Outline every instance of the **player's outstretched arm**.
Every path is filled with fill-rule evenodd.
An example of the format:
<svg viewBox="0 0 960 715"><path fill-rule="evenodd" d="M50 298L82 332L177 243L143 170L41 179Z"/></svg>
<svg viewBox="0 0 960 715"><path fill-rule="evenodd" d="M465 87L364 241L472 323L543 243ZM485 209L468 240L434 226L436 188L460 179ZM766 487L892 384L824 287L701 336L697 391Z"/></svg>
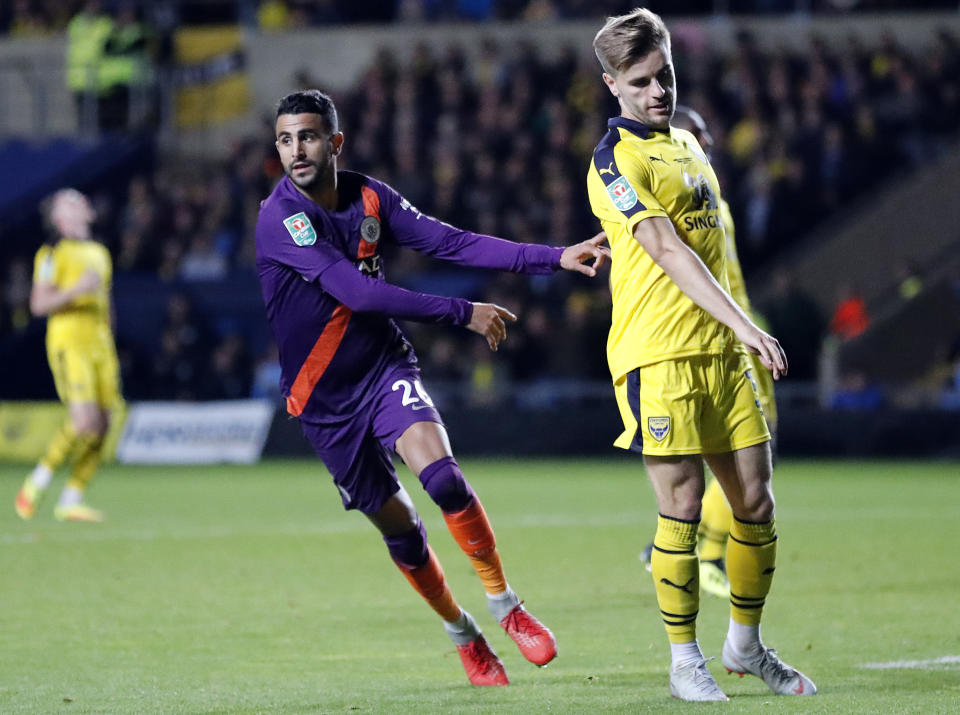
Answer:
<svg viewBox="0 0 960 715"><path fill-rule="evenodd" d="M787 373L788 365L785 353L777 340L757 327L747 315L723 289L695 252L679 239L670 220L664 217L650 217L639 222L634 229L634 237L651 257L689 298L719 321L731 328L749 351L758 354L764 366L771 370L775 379Z"/></svg>
<svg viewBox="0 0 960 715"><path fill-rule="evenodd" d="M473 303L472 317L466 328L485 337L491 350L497 351L499 343L505 339L507 334L506 321L517 322L517 316L505 308L498 305L485 303Z"/></svg>
<svg viewBox="0 0 960 715"><path fill-rule="evenodd" d="M575 271L593 277L597 275L597 270L603 266L605 262L611 255L609 249L601 246L607 239L605 232L601 232L589 239L564 249L560 261L561 268L566 270ZM593 259L592 264L587 262Z"/></svg>

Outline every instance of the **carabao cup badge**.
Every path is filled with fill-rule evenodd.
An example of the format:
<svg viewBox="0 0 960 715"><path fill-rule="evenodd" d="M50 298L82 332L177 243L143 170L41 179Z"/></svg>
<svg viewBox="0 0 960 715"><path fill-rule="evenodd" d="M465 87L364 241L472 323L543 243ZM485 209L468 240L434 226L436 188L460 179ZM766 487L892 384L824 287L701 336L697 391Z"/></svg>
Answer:
<svg viewBox="0 0 960 715"><path fill-rule="evenodd" d="M360 230L361 238L368 243L378 243L381 233L381 224L378 218L374 216L366 216L360 224Z"/></svg>
<svg viewBox="0 0 960 715"><path fill-rule="evenodd" d="M283 223L296 245L301 246L307 246L315 244L317 238L317 234L309 219L304 212L300 212L284 219Z"/></svg>
<svg viewBox="0 0 960 715"><path fill-rule="evenodd" d="M634 207L639 202L638 195L626 177L621 176L606 187L608 193L616 208L621 211L626 211Z"/></svg>

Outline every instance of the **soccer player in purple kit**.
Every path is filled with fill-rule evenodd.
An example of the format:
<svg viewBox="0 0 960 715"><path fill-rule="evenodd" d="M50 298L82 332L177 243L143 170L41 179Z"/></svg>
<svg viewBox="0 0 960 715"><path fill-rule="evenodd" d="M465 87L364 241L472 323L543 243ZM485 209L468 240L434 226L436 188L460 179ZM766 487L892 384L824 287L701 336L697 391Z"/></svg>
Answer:
<svg viewBox="0 0 960 715"><path fill-rule="evenodd" d="M565 249L513 242L461 230L424 215L386 184L357 173L336 170L344 139L332 99L315 89L284 96L276 110L276 145L286 175L261 206L256 231L257 263L267 315L279 349L282 370L281 385L289 412L300 419L302 430L332 475L346 508L362 511L382 533L392 560L443 621L444 629L456 646L470 682L475 685L507 685L503 664L487 643L475 619L454 600L412 500L399 481L390 456L397 452L441 510L451 534L470 560L485 589L489 610L530 662L545 666L557 653L553 633L528 612L506 580L491 527L480 501L454 460L444 424L421 383L414 350L393 319L463 326L483 336L493 351L506 336L506 322L517 318L501 306L408 291L385 282L380 248L386 241L465 265L544 275L562 268L593 276L608 256L603 234Z"/></svg>

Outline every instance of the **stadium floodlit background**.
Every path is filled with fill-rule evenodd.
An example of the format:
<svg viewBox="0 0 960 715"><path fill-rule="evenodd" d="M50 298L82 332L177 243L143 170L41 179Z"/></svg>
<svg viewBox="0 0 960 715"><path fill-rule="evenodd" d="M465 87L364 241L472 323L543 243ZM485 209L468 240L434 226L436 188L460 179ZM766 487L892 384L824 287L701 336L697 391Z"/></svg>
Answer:
<svg viewBox="0 0 960 715"><path fill-rule="evenodd" d="M200 401L258 397L277 401L277 367L253 268L256 209L282 172L272 144L271 109L280 95L314 85L334 94L348 139L343 166L384 178L422 210L461 226L518 240L564 245L596 232L583 180L589 157L615 104L599 81L589 42L603 14L624 11L630 2L413 2L194 1L90 3L31 0L3 4L0 51L0 167L0 229L4 287L0 325L0 397L6 400L51 400L54 388L43 355L43 321L31 319L27 306L33 255L43 235L37 202L58 186L73 185L93 196L99 213L97 232L114 256L118 340L126 399ZM671 20L681 101L701 111L718 143L713 160L735 219L740 256L754 303L788 351L792 374L779 387L783 454L952 454L960 450L960 240L957 191L960 186L960 50L955 3L908 3L913 13L895 13L893 2L744 2L652 3ZM433 392L465 451L530 452L565 448L590 451L607 446L617 422L603 353L610 298L604 282L566 277L535 280L452 268L411 255L391 256L389 278L407 287L504 303L524 317L496 356L468 332L408 325ZM98 15L114 25L93 65L71 46L88 42L90 17ZM268 454L308 448L282 419L267 444ZM563 439L555 410L576 411L578 440Z"/></svg>
<svg viewBox="0 0 960 715"><path fill-rule="evenodd" d="M203 542L247 527L207 516L226 490L260 504L276 495L252 487L270 482L295 510L242 515L261 520L250 532L330 539L358 522L340 514L333 488L313 476L310 500L333 531L310 531L315 513L297 504L300 474L319 465L281 461L310 455L297 426L281 411L276 350L267 328L253 261L253 232L259 204L282 174L273 144L272 113L276 99L299 88L320 87L336 100L347 139L342 165L386 180L423 211L459 226L518 240L566 246L597 231L584 190L589 156L617 107L602 83L589 43L605 16L629 10L635 3L612 0L137 0L10 0L0 4L0 471L10 504L0 522L6 601L29 620L46 620L64 604L36 597L105 542L104 557L135 569L136 541L175 532ZM777 386L780 421L779 454L794 481L795 515L831 513L829 473L866 498L882 487L873 512L839 511L850 527L838 540L924 522L956 521L960 448L960 78L960 18L956 0L681 0L646 4L663 15L672 32L680 101L703 114L717 143L712 159L735 220L739 251L751 298L790 356L791 374ZM584 495L552 483L580 465L583 480L610 468L614 481L596 485L617 492L624 465L610 444L620 428L604 357L610 302L606 282L569 275L531 278L455 268L405 252L387 257L388 280L414 289L500 303L522 317L496 355L468 331L407 323L430 392L447 421L456 451L492 491L517 489L488 458L565 458L554 469L523 461L508 462L525 490L550 489L578 504ZM77 528L80 547L36 561L23 545L67 547L73 526L16 523L11 504L18 484L61 417L44 351L44 323L28 313L33 256L45 236L38 206L62 185L90 194L98 211L96 233L113 254L117 341L128 413L137 416L136 430L114 429L122 463L187 461L180 467L108 466L93 488L111 513L102 542ZM206 695L157 701L157 710L296 711L407 709L417 700L357 700L347 684L329 701L271 695L231 701L227 692L249 672L198 683L179 673ZM130 607L116 641L146 635L152 649L119 651L134 659L156 655L156 676L129 677L148 695L121 697L122 677L97 701L98 685L72 684L94 711L147 711L165 687L160 626ZM641 544L653 510L649 489L632 480L627 488L638 509L628 517L617 497L596 505L586 523L609 525L610 545ZM67 710L75 696L57 689L39 665L0 685L0 710ZM957 705L957 667L947 665L909 691L918 711L946 711ZM215 600L225 597L196 563L185 576L171 566L171 599L187 598L194 583ZM43 664L45 648L61 648L63 631L44 631L20 664ZM571 712L608 707L633 712L629 699L598 702L563 690ZM823 595L812 573L792 592L798 612ZM295 695L283 645L276 641L262 656L287 665L274 675ZM92 585L78 597L91 609L124 594ZM917 635L910 658L958 657L960 642L925 652ZM919 620L950 602L909 593ZM191 462L262 460L259 467L203 470ZM514 706L537 711L534 700L484 701L473 698L474 709ZM525 516L506 507L505 531L521 539ZM242 619L256 597L224 604L229 619ZM888 559L886 549L861 543L856 558ZM916 484L920 501L908 503L896 478ZM27 626L3 621L6 634L37 638ZM649 686L650 708L662 706L663 683ZM176 550L151 554L158 564L184 557ZM82 637L68 627L70 645L83 658ZM849 465L801 461L809 457L851 459ZM924 575L942 587L956 581L935 571ZM435 693L426 710L455 707ZM92 22L110 30L92 47ZM6 644L5 673L20 642ZM514 552L538 565L550 556ZM812 516L808 536L826 538ZM189 628L206 632L202 610ZM877 483L853 480L887 470ZM233 594L245 592L239 566ZM576 510L555 497L558 514ZM311 665L330 669L338 656ZM300 583L304 595L324 587ZM821 612L841 607L821 600Z"/></svg>

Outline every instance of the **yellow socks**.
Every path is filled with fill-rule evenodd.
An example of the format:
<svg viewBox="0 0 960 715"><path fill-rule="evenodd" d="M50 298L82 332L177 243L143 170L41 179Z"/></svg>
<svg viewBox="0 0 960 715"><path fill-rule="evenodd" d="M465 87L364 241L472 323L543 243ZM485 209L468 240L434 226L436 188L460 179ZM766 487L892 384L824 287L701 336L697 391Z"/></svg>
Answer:
<svg viewBox="0 0 960 715"><path fill-rule="evenodd" d="M686 643L696 640L696 622L699 606L699 571L696 550L698 522L681 520L659 515L651 559L651 567L658 603L670 643Z"/></svg>
<svg viewBox="0 0 960 715"><path fill-rule="evenodd" d="M72 422L68 417L48 444L46 451L40 462L51 472L55 472L57 468L67 460L77 443L77 434L74 429Z"/></svg>
<svg viewBox="0 0 960 715"><path fill-rule="evenodd" d="M759 523L744 522L733 518L726 554L726 563L731 595L731 619L740 624L754 626L759 625L766 596L770 589L776 561L777 537L774 521Z"/></svg>
<svg viewBox="0 0 960 715"><path fill-rule="evenodd" d="M81 491L85 490L101 460L101 452L104 440L104 436L90 433L83 433L76 437L77 451L72 472L65 486Z"/></svg>

